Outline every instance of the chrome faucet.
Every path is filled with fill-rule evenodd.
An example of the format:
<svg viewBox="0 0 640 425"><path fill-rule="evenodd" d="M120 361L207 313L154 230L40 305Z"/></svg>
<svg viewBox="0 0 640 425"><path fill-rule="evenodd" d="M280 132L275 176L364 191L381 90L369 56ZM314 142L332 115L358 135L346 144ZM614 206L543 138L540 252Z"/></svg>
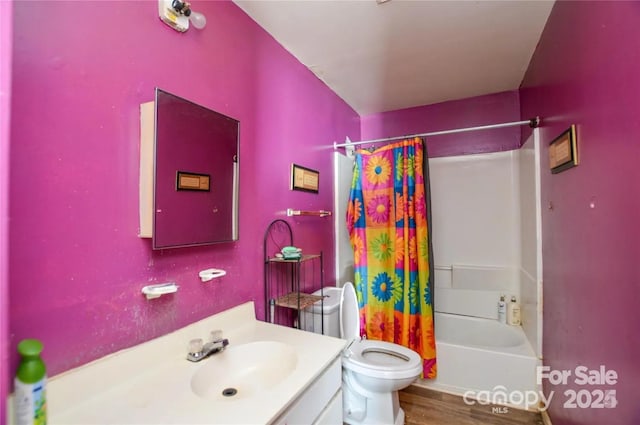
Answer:
<svg viewBox="0 0 640 425"><path fill-rule="evenodd" d="M211 355L222 351L229 343L228 339L222 338L222 331L211 331L211 341L204 344L201 338L191 340L189 344L189 351L186 359L192 362L197 362Z"/></svg>

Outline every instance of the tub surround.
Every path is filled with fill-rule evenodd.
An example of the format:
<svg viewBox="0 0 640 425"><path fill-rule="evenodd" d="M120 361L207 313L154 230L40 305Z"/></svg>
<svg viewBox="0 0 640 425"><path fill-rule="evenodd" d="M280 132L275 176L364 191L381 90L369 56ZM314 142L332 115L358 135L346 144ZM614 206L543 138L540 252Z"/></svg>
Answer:
<svg viewBox="0 0 640 425"><path fill-rule="evenodd" d="M51 378L47 388L48 418L50 424L193 423L280 423L294 418L287 416L289 407L300 405L298 401L305 392L311 393L303 410L297 409L297 415L302 414L311 423L329 402L338 403L341 411L340 370L340 354L345 344L342 340L257 321L255 317L253 301L199 321L164 336L113 354ZM199 370L220 355L232 354L234 347L257 341L273 341L286 344L295 350L296 365L287 377L267 389L268 397L260 391L243 396L241 388L236 396L227 398L212 396L204 398L194 394L192 378ZM206 338L214 329L222 329L230 344L227 350L196 363L186 361L187 343L194 338Z"/></svg>
<svg viewBox="0 0 640 425"><path fill-rule="evenodd" d="M433 221L436 230L433 235L435 270L435 311L497 319L497 304L501 294L507 295L507 301L514 295L520 300L519 276L521 239L519 225L518 160L518 150L453 156L429 159Z"/></svg>
<svg viewBox="0 0 640 425"><path fill-rule="evenodd" d="M539 130L536 130L518 152L519 162L520 250L520 267L519 271L521 316L522 326L531 345L539 358L542 358L542 235L542 223L541 219L542 209L540 187L541 167Z"/></svg>

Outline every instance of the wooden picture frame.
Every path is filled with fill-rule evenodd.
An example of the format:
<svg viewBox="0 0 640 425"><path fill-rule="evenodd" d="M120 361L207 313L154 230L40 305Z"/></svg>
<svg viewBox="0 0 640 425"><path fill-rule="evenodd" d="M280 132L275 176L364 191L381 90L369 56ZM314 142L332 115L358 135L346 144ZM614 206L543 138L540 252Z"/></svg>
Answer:
<svg viewBox="0 0 640 425"><path fill-rule="evenodd" d="M296 164L292 164L291 169L291 181L290 190L297 190L309 192L318 194L319 190L319 172Z"/></svg>
<svg viewBox="0 0 640 425"><path fill-rule="evenodd" d="M556 174L578 165L579 164L578 157L576 131L575 125L571 125L570 127L552 141L549 146L549 165L552 174Z"/></svg>
<svg viewBox="0 0 640 425"><path fill-rule="evenodd" d="M185 190L188 191L203 191L210 192L210 175L206 174L195 173L180 171L176 171L176 190L181 191Z"/></svg>

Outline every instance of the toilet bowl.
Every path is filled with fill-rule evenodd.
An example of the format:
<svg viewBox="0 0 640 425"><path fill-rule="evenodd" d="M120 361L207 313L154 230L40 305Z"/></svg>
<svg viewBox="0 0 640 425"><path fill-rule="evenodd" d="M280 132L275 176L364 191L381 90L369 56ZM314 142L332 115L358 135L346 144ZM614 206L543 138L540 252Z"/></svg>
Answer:
<svg viewBox="0 0 640 425"><path fill-rule="evenodd" d="M422 371L422 360L418 353L408 348L389 342L360 339L360 324L358 306L355 290L352 283L348 282L343 286L340 302L340 336L349 341L342 354L343 384L343 421L348 424L393 424L400 425L404 423L404 412L399 406L398 391L406 387L416 380Z"/></svg>

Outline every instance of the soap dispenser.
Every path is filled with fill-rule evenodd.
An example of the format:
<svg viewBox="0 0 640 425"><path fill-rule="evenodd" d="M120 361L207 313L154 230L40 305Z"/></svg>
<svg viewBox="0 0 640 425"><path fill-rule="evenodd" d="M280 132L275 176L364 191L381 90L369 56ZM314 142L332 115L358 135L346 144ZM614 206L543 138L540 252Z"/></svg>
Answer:
<svg viewBox="0 0 640 425"><path fill-rule="evenodd" d="M521 323L520 305L517 301L515 296L512 296L507 308L507 323L510 325L519 326Z"/></svg>
<svg viewBox="0 0 640 425"><path fill-rule="evenodd" d="M505 295L501 295L498 304L497 303L498 309L498 321L503 324L507 324L507 309L505 299Z"/></svg>

